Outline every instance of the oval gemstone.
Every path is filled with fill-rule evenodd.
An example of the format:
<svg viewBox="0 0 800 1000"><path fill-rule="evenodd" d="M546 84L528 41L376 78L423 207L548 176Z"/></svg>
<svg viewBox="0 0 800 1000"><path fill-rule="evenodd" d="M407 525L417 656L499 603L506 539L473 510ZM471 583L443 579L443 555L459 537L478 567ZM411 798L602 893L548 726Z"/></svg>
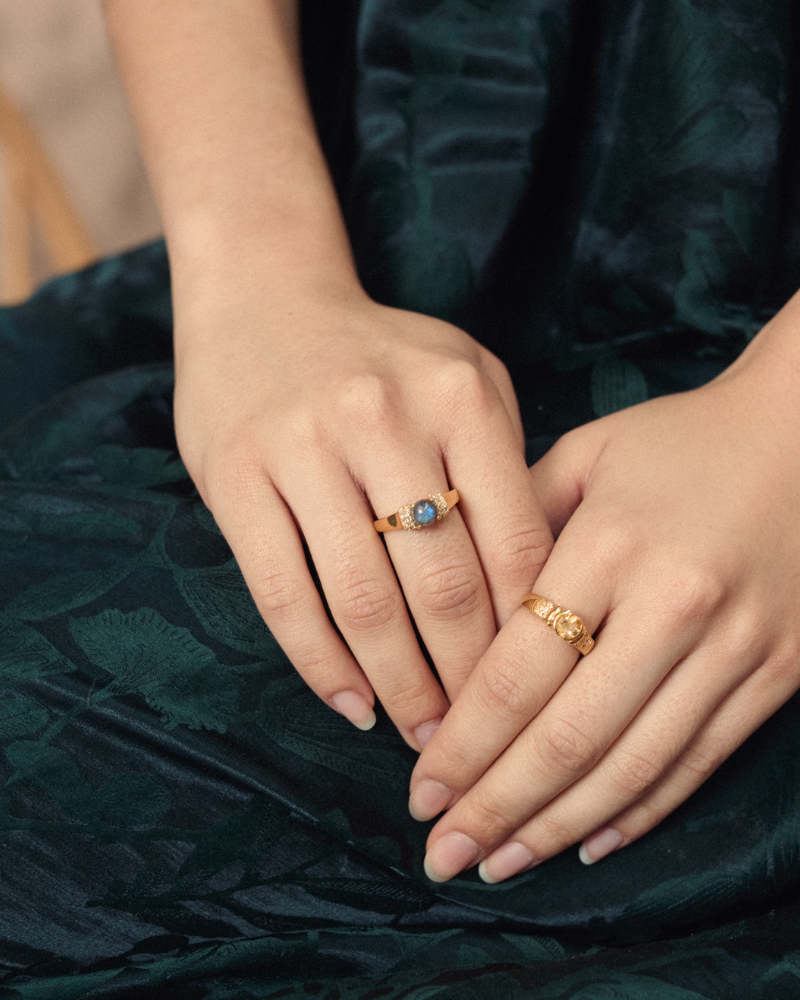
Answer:
<svg viewBox="0 0 800 1000"><path fill-rule="evenodd" d="M432 523L436 520L437 510L432 501L425 499L417 502L413 505L412 512L413 517L417 524L422 526L426 526Z"/></svg>
<svg viewBox="0 0 800 1000"><path fill-rule="evenodd" d="M575 638L580 634L582 627L581 619L575 615L571 615L566 619L561 619L556 626L556 630L560 636L566 639L571 639Z"/></svg>

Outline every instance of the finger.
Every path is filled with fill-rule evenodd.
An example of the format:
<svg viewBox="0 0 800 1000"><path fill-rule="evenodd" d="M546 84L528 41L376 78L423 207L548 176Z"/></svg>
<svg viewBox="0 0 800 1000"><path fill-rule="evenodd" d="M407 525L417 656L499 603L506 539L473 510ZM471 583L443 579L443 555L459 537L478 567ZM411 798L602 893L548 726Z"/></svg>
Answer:
<svg viewBox="0 0 800 1000"><path fill-rule="evenodd" d="M419 759L412 775L409 809L416 818L426 820L456 803L541 711L568 676L579 656L575 648L559 637L545 622L526 608L519 608L500 633L465 685L453 707ZM557 544L548 563L536 584L543 596L561 601L561 595L569 594L574 607L580 608L587 631L593 632L605 616L612 600L609 585L605 591L579 574L575 556L570 557L571 537L565 533ZM601 636L589 660L602 656L603 640Z"/></svg>
<svg viewBox="0 0 800 1000"><path fill-rule="evenodd" d="M251 468L238 474L232 467L216 490L211 490L209 500L213 515L231 548L258 609L273 635L304 680L317 695L360 729L370 729L375 723L373 690L367 678L329 621L319 594L309 573L303 548L290 512L274 488L259 471Z"/></svg>
<svg viewBox="0 0 800 1000"><path fill-rule="evenodd" d="M448 696L452 700L494 638L496 631L495 619L481 564L459 510L460 503L440 521L420 529L389 532L383 537L411 613ZM414 451L402 446L392 449L391 459L367 452L363 478L364 485L377 517L389 514L405 504L448 489L445 470L439 455L431 443Z"/></svg>
<svg viewBox="0 0 800 1000"><path fill-rule="evenodd" d="M560 438L529 470L536 495L554 535L558 536L581 503L588 478L601 452L608 435L607 421L597 421L591 424L582 426Z"/></svg>
<svg viewBox="0 0 800 1000"><path fill-rule="evenodd" d="M691 636L682 635L678 640L666 624L653 621L645 637L635 626L642 617L640 607L626 613L615 615L604 629L595 649L577 665L553 696L470 789L465 790L429 835L427 869L440 879L452 877L460 855L453 847L468 838L476 847L480 858L514 834L514 840L528 845L524 835L529 819L589 773L640 711L662 679L691 646Z"/></svg>
<svg viewBox="0 0 800 1000"><path fill-rule="evenodd" d="M497 389L511 423L513 433L520 449L524 454L526 439L518 399L510 374L504 363L492 353L483 348L482 353L482 366Z"/></svg>
<svg viewBox="0 0 800 1000"><path fill-rule="evenodd" d="M632 724L594 769L512 834L513 849L506 844L490 854L481 866L482 878L496 882L517 872L516 866L523 858L522 847L531 863L545 860L594 831L603 832L600 845L608 847L613 837L604 824L632 803L646 796L665 779L677 761L697 738L719 707L752 671L754 663L749 655L739 655L719 671L719 646L711 645L698 650L672 673Z"/></svg>
<svg viewBox="0 0 800 1000"><path fill-rule="evenodd" d="M532 588L552 548L553 540L545 514L541 507L521 449L505 410L491 404L493 400L481 397L482 404L457 422L446 442L445 462L450 483L458 488L462 497L460 509L483 568L498 626L504 625L518 607L521 595Z"/></svg>
<svg viewBox="0 0 800 1000"><path fill-rule="evenodd" d="M583 863L592 864L608 854L629 844L654 828L693 794L739 746L784 704L797 691L796 664L793 660L791 672L779 664L765 667L741 685L722 703L661 780L636 802L614 817L609 817L602 827L593 829L581 845L580 856Z"/></svg>
<svg viewBox="0 0 800 1000"><path fill-rule="evenodd" d="M378 698L404 738L414 749L420 749L429 731L445 714L450 704L425 660L416 637L391 563L373 523L373 513L345 467L330 455L316 455L308 462L303 454L287 470L286 479L279 484L305 536L332 615L351 652L369 680Z"/></svg>

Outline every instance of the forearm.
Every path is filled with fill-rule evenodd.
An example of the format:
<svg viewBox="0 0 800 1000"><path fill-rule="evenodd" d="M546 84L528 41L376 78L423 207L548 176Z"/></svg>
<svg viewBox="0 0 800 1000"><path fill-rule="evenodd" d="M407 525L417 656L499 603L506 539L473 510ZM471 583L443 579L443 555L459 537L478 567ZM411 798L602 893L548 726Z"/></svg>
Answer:
<svg viewBox="0 0 800 1000"><path fill-rule="evenodd" d="M308 105L299 57L296 0L104 0L104 9L141 138L141 143L161 212L171 258L176 299L190 298L214 281L237 282L244 262L265 283L353 288L357 282L346 232Z"/></svg>

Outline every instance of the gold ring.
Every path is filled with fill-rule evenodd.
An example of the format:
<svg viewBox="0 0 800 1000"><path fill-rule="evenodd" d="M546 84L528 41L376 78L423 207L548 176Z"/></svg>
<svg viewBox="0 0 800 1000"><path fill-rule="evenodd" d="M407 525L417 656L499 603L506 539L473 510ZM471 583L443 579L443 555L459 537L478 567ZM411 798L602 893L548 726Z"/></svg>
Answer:
<svg viewBox="0 0 800 1000"><path fill-rule="evenodd" d="M458 490L451 490L445 494L437 493L418 501L402 506L397 512L373 522L376 531L383 532L398 530L416 530L432 524L446 516L459 500Z"/></svg>
<svg viewBox="0 0 800 1000"><path fill-rule="evenodd" d="M523 596L521 604L534 614L542 618L563 640L576 647L581 654L585 655L589 653L595 644L595 640L586 630L581 618L569 610L561 607L549 600L533 593L528 593Z"/></svg>

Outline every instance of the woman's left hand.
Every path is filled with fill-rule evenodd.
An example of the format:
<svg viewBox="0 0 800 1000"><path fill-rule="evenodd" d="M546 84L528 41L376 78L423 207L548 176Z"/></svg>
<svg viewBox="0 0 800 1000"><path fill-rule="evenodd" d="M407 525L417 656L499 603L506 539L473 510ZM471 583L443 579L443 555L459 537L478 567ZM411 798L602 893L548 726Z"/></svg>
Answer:
<svg viewBox="0 0 800 1000"><path fill-rule="evenodd" d="M494 883L529 868L582 840L581 859L588 864L642 836L676 808L759 726L800 688L800 294L789 303L722 376L698 390L652 400L567 433L530 471L558 541L534 586L537 593L579 614L598 642L585 658L523 606L511 617L477 666L417 763L411 782L411 813L424 821L448 809L429 835L426 871L436 881L446 880L479 861L483 880Z"/></svg>

